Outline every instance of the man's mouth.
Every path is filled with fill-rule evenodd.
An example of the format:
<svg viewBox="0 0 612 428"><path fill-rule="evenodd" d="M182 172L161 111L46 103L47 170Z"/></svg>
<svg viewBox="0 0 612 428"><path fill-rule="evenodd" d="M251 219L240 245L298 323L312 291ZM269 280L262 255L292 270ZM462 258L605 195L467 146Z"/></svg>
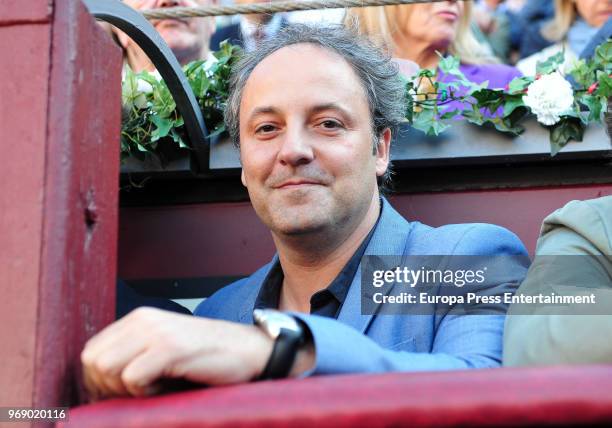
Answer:
<svg viewBox="0 0 612 428"><path fill-rule="evenodd" d="M313 180L303 179L295 179L291 180L287 180L278 185L272 187L276 189L291 189L302 188L311 186L315 186L322 185L322 183Z"/></svg>

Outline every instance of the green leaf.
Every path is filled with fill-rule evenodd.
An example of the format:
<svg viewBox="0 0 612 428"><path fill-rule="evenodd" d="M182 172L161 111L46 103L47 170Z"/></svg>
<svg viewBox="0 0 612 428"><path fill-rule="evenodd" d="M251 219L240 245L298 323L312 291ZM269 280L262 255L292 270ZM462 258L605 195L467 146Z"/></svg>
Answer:
<svg viewBox="0 0 612 428"><path fill-rule="evenodd" d="M157 78L157 77L151 74L146 71L143 71L137 74L137 78L145 81L150 84L153 87L160 84L160 82Z"/></svg>
<svg viewBox="0 0 612 428"><path fill-rule="evenodd" d="M174 100L168 88L165 83L154 87L153 94L153 101L152 110L160 117L165 118L169 117L176 107Z"/></svg>
<svg viewBox="0 0 612 428"><path fill-rule="evenodd" d="M461 113L461 110L457 109L455 109L447 111L440 116L440 119L445 120L453 119Z"/></svg>
<svg viewBox="0 0 612 428"><path fill-rule="evenodd" d="M595 93L598 96L602 97L607 98L612 96L612 78L607 75L609 74L602 72L598 72L598 79L599 85Z"/></svg>
<svg viewBox="0 0 612 428"><path fill-rule="evenodd" d="M415 113L413 117L412 127L421 131L429 135L431 127L435 117L434 110L430 108L424 108L419 112Z"/></svg>
<svg viewBox="0 0 612 428"><path fill-rule="evenodd" d="M496 112L500 108L504 101L504 91L483 88L469 94L476 99L478 107L487 109L492 114Z"/></svg>
<svg viewBox="0 0 612 428"><path fill-rule="evenodd" d="M591 66L583 59L582 59L575 62L570 74L578 84L588 88L592 82L592 75L593 71Z"/></svg>
<svg viewBox="0 0 612 428"><path fill-rule="evenodd" d="M536 73L542 75L551 73L557 70L564 63L565 57L565 53L563 50L543 61L538 61L536 67Z"/></svg>
<svg viewBox="0 0 612 428"><path fill-rule="evenodd" d="M596 49L595 54L595 59L599 62L603 64L612 64L612 40L608 39L607 41L603 43Z"/></svg>
<svg viewBox="0 0 612 428"><path fill-rule="evenodd" d="M185 74L188 78L193 74L197 72L202 69L205 62L204 60L197 60L199 61L194 61L188 64L183 67L183 70Z"/></svg>
<svg viewBox="0 0 612 428"><path fill-rule="evenodd" d="M529 109L524 106L517 106L510 114L504 115L503 122L507 129L507 132L510 132L516 135L518 135L524 132L524 128L518 124L529 114Z"/></svg>
<svg viewBox="0 0 612 428"><path fill-rule="evenodd" d="M414 100L411 92L413 91L414 85L412 81L406 81L405 86L405 96L406 102L405 117L408 122L412 123L413 119L414 109Z"/></svg>
<svg viewBox="0 0 612 428"><path fill-rule="evenodd" d="M453 75L457 73L461 73L459 70L460 63L460 59L457 57L449 55L441 58L438 65L439 68L443 73Z"/></svg>
<svg viewBox="0 0 612 428"><path fill-rule="evenodd" d="M522 94L527 87L534 81L534 77L517 77L510 82L508 86L508 92L511 94Z"/></svg>
<svg viewBox="0 0 612 428"><path fill-rule="evenodd" d="M504 108L503 112L504 116L508 116L512 114L517 108L525 106L522 95L511 95L505 97Z"/></svg>
<svg viewBox="0 0 612 428"><path fill-rule="evenodd" d="M151 142L156 141L164 137L168 136L169 133L174 124L174 121L169 119L156 116L152 116L151 119L154 124L155 124L156 128L152 133Z"/></svg>
<svg viewBox="0 0 612 428"><path fill-rule="evenodd" d="M580 103L587 107L587 111L585 115L585 120L587 124L591 122L601 120L602 106L601 98L600 100L597 96L587 94L580 99Z"/></svg>
<svg viewBox="0 0 612 428"><path fill-rule="evenodd" d="M580 120L572 117L563 117L559 122L551 127L550 137L551 151L551 156L555 156L563 147L565 147L570 140L581 142L583 138L585 128Z"/></svg>
<svg viewBox="0 0 612 428"><path fill-rule="evenodd" d="M472 105L472 110L465 110L462 112L462 116L466 118L469 122L478 125L483 125L485 121L484 115L481 112L477 105L473 104L475 105Z"/></svg>
<svg viewBox="0 0 612 428"><path fill-rule="evenodd" d="M137 79L135 75L132 71L128 69L125 76L124 80L122 84L122 103L128 110L132 109L134 105L134 101L138 95L137 86Z"/></svg>

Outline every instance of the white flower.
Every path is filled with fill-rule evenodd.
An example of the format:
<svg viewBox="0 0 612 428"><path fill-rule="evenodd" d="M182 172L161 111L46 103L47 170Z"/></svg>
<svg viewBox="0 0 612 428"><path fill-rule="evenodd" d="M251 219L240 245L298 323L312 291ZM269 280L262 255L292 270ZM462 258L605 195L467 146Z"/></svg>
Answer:
<svg viewBox="0 0 612 428"><path fill-rule="evenodd" d="M141 79L137 79L137 91L143 93L150 93L154 90L151 84L145 80Z"/></svg>
<svg viewBox="0 0 612 428"><path fill-rule="evenodd" d="M574 99L572 85L557 72L554 72L543 76L531 84L528 88L527 93L523 98L524 103L536 115L539 122L545 125L550 126L558 123L562 115L568 113L572 107Z"/></svg>
<svg viewBox="0 0 612 428"><path fill-rule="evenodd" d="M134 100L134 104L137 108L142 109L147 108L147 94L153 93L153 87L148 81L144 80L141 76L137 76L137 85L136 89L137 95ZM158 79L159 74L156 70L152 73L147 73Z"/></svg>

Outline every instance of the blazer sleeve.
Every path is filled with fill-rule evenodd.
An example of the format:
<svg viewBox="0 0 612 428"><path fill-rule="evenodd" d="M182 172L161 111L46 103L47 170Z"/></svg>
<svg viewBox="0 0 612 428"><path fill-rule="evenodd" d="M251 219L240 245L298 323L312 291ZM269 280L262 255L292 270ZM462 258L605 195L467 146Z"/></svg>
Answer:
<svg viewBox="0 0 612 428"><path fill-rule="evenodd" d="M504 341L504 366L566 364L612 363L612 343L609 339L612 328L612 236L610 232L612 225L612 196L591 201L574 201L544 219L543 231L538 243L537 254L526 278L519 288L520 293L537 294L548 284L575 284L587 287L587 294L595 294L596 306L591 315L589 308L578 308L575 304L565 307L543 308L532 314L516 314L515 306L511 306L506 322Z"/></svg>
<svg viewBox="0 0 612 428"><path fill-rule="evenodd" d="M297 313L292 314L304 323L312 335L316 356L315 367L305 375L400 371L425 371L496 367L501 365L503 328L506 308L503 307L499 314L485 315L462 315L449 313L436 321L437 326L431 352L406 352L383 348L372 338L368 337L355 329L334 319ZM492 285L487 294L500 293L515 289L523 278L527 270L528 260L524 246L516 236L503 228L487 225L480 225L467 232L456 247L453 254L468 255L499 255L503 254L522 255L522 258L508 258L509 263L517 263L507 269L514 276L506 283ZM398 322L404 322L399 316Z"/></svg>

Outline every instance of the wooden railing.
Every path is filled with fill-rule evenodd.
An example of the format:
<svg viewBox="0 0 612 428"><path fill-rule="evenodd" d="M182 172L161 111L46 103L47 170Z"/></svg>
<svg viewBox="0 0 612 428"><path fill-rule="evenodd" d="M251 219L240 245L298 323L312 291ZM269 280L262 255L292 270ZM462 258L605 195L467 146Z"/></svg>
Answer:
<svg viewBox="0 0 612 428"><path fill-rule="evenodd" d="M144 399L112 400L72 409L69 422L60 427L121 428L184 428L257 427L266 428L421 427L479 427L502 426L510 427L563 426L609 426L612 421L612 400L608 381L612 376L612 366L562 367L519 369L494 369L474 371L423 373L390 373L382 375L333 376L300 380L270 381L238 386L206 389Z"/></svg>

